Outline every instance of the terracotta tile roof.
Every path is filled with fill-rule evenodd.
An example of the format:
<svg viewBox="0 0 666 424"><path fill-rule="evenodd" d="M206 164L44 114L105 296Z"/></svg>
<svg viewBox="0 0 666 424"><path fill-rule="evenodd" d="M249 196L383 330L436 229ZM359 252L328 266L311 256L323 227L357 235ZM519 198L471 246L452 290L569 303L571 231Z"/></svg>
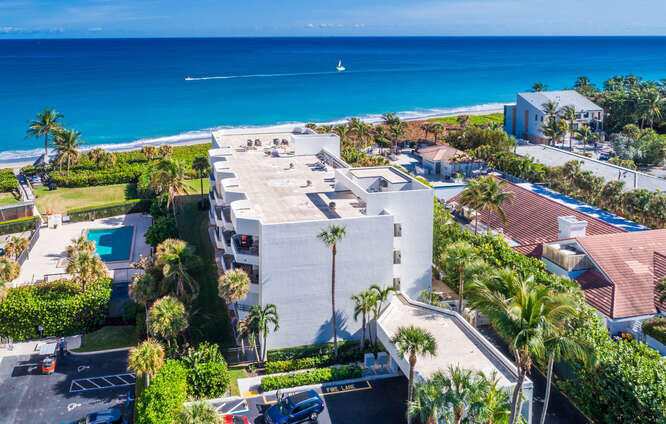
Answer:
<svg viewBox="0 0 666 424"><path fill-rule="evenodd" d="M657 313L655 301L655 272L662 273L666 267L663 257L666 253L666 229L657 230L596 235L575 238L589 257L613 286L610 312L608 316L612 318L621 318L644 315L648 315ZM608 296L607 292L600 291L598 295Z"/></svg>
<svg viewBox="0 0 666 424"><path fill-rule="evenodd" d="M528 245L555 241L559 239L557 218L561 216L574 216L579 220L583 220L588 222L586 233L590 235L620 233L625 231L622 229L573 209L507 181L503 180L507 186L505 191L514 193L513 201L502 206L508 221L505 225L497 214L493 214L492 219L493 229L502 228L505 236L516 241L520 245ZM480 215L480 222L488 223L488 213L483 211ZM449 200L459 202L462 192Z"/></svg>
<svg viewBox="0 0 666 424"><path fill-rule="evenodd" d="M537 244L532 244L516 246L511 247L517 252L529 257L541 258L543 253L543 243L535 243Z"/></svg>
<svg viewBox="0 0 666 424"><path fill-rule="evenodd" d="M434 162L437 161L446 162L450 162L451 159L457 155L465 153L449 145L434 145L432 146L426 147L419 149L417 153L424 159Z"/></svg>
<svg viewBox="0 0 666 424"><path fill-rule="evenodd" d="M608 281L595 267L579 275L575 280L579 283L588 304L589 304L607 316L612 316L613 284Z"/></svg>

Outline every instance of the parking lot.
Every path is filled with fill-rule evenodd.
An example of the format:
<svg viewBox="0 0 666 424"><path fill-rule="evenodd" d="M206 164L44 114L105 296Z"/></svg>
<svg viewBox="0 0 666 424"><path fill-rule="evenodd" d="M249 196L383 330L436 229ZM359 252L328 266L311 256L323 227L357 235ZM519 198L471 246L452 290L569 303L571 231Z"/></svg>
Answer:
<svg viewBox="0 0 666 424"><path fill-rule="evenodd" d="M315 390L323 396L325 404L325 410L319 415L318 424L364 423L404 424L406 411L407 381L403 376L364 382L347 385L335 385ZM263 423L262 412L269 407L276 403L276 396L259 396L246 399L246 407L249 411L241 415L247 416L250 422L256 424ZM235 411L240 412L245 405L240 404ZM229 405L233 407L237 405Z"/></svg>
<svg viewBox="0 0 666 424"><path fill-rule="evenodd" d="M113 407L126 407L128 394L134 398L134 375L127 373L127 350L109 353L59 356L54 375L42 375L38 355L5 356L0 363L0 391L3 395L0 399L0 423L59 423L66 421L79 419L89 413Z"/></svg>

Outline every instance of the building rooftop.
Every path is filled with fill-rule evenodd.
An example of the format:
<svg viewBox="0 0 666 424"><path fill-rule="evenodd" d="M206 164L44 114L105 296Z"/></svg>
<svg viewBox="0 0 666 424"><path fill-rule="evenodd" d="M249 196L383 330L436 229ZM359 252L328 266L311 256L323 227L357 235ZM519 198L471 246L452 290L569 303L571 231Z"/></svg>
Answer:
<svg viewBox="0 0 666 424"><path fill-rule="evenodd" d="M417 357L416 372L421 378L426 379L432 376L438 370L446 371L449 366L459 366L475 371L480 371L489 377L495 370L500 380L500 386L504 387L514 384L517 380L514 366L500 353L475 329L454 312L448 311L411 301L401 295L393 296L391 303L379 318L379 324L388 337L393 337L401 326L412 325L429 331L437 341L437 352L435 356L426 355Z"/></svg>
<svg viewBox="0 0 666 424"><path fill-rule="evenodd" d="M460 155L464 155L464 152L453 147L449 145L435 145L431 146L425 147L419 149L417 153L420 156L424 159L434 162L437 161L446 162L450 162L452 158Z"/></svg>
<svg viewBox="0 0 666 424"><path fill-rule="evenodd" d="M620 233L581 237L575 239L599 270L586 271L577 278L590 303L611 318L621 318L644 315L657 314L657 307L665 308L658 304L658 296L655 290L655 282L666 276L666 229L648 231Z"/></svg>
<svg viewBox="0 0 666 424"><path fill-rule="evenodd" d="M602 108L586 98L586 97L574 90L564 90L560 91L526 92L517 94L523 98L539 110L541 110L544 103L551 101L558 105L558 111L562 106L573 105L575 108L576 112L587 111L601 111Z"/></svg>
<svg viewBox="0 0 666 424"><path fill-rule="evenodd" d="M397 171L392 168L388 167L378 167L374 168L362 168L352 169L349 171L354 177L359 178L382 178L393 184L406 183L410 182L410 179L406 178L401 172Z"/></svg>

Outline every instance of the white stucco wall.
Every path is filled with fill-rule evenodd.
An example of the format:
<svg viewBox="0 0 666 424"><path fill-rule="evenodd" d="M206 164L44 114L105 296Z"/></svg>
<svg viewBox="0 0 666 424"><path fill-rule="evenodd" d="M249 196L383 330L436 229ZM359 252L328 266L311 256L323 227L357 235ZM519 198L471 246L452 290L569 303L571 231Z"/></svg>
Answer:
<svg viewBox="0 0 666 424"><path fill-rule="evenodd" d="M336 302L338 334L340 340L359 336L361 322L353 319L353 302L350 297L375 284L382 286L392 286L393 241L393 217L389 215L382 216L263 225L260 246L260 275L261 289L260 300L262 304L272 303L277 306L280 324L279 332L269 335L268 345L269 349L330 341L332 337L331 316L331 250L317 238L317 234L330 225L343 225L346 229L346 237L339 243L336 261Z"/></svg>

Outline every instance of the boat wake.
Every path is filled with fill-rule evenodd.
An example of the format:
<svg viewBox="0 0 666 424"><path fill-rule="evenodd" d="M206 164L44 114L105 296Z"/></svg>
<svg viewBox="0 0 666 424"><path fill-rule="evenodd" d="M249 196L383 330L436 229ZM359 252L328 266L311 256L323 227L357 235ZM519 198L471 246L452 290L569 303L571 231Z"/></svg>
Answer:
<svg viewBox="0 0 666 424"><path fill-rule="evenodd" d="M279 77L290 77L305 76L326 75L337 74L340 72L315 72L293 73L265 74L232 75L228 76L217 76L195 77L186 77L185 80L188 81L221 80L226 79L251 78L256 78Z"/></svg>

